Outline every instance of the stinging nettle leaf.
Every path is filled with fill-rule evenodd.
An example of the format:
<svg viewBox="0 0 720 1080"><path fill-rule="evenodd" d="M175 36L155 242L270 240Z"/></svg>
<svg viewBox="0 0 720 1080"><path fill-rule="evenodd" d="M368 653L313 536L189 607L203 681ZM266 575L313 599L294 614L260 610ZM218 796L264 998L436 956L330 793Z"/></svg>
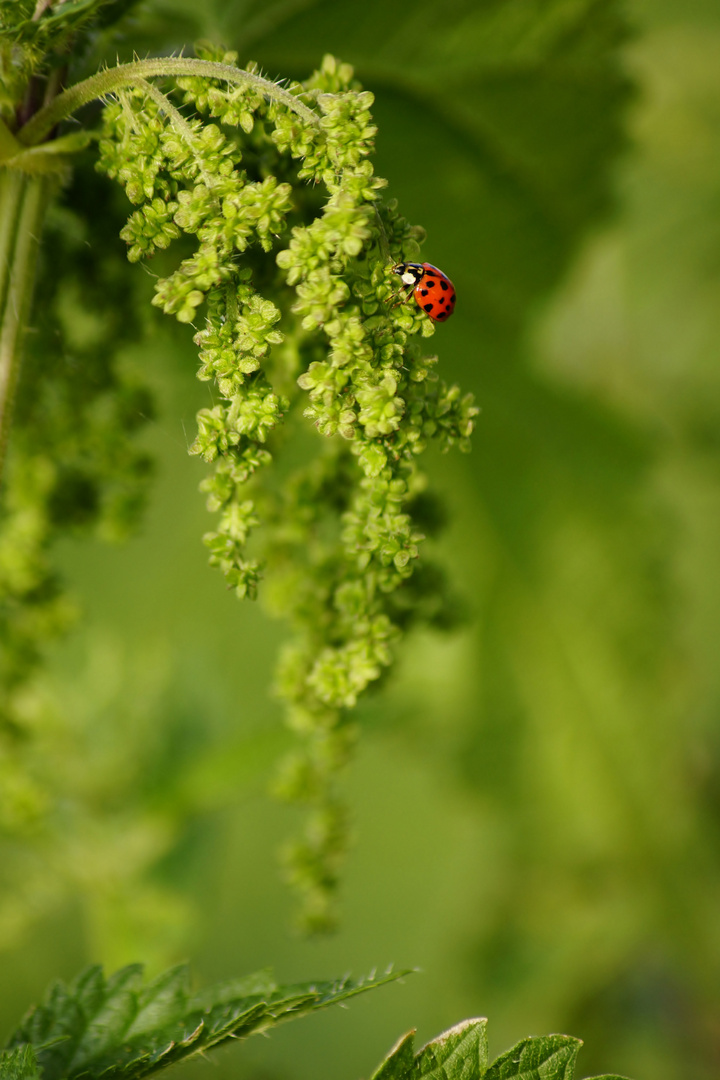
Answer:
<svg viewBox="0 0 720 1080"><path fill-rule="evenodd" d="M266 1030L285 1019L315 1011L401 977L408 972L388 973L376 978L278 986L268 972L225 982L195 994L190 991L188 967L182 964L144 985L141 965L130 965L106 979L100 966L89 967L68 985L58 981L50 988L43 1003L31 1009L11 1038L0 1062L1 1080L34 1080L42 1069L43 1080L72 1080L85 1076L137 1080L163 1067L231 1039L235 1040Z"/></svg>
<svg viewBox="0 0 720 1080"><path fill-rule="evenodd" d="M414 1048L414 1039L415 1031L412 1030L400 1038L372 1076L370 1080L404 1080L411 1076L415 1061Z"/></svg>
<svg viewBox="0 0 720 1080"><path fill-rule="evenodd" d="M415 1055L413 1051L414 1030L401 1037L372 1076L371 1080L483 1080L573 1080L575 1063L582 1041L566 1035L527 1038L499 1056L488 1070L487 1019L477 1018L463 1021L428 1043ZM587 1080L629 1080L616 1074L605 1074Z"/></svg>
<svg viewBox="0 0 720 1080"><path fill-rule="evenodd" d="M487 1065L488 1054L486 1029L487 1021L483 1018L473 1018L461 1022L428 1043L414 1055L413 1043L415 1032L412 1031L401 1037L373 1075L372 1080L454 1080L477 1080L484 1075Z"/></svg>
<svg viewBox="0 0 720 1080"><path fill-rule="evenodd" d="M415 1061L414 1076L419 1080L476 1080L485 1074L488 1058L487 1035L487 1020L483 1018L472 1018L464 1021L445 1032L424 1046L417 1055Z"/></svg>
<svg viewBox="0 0 720 1080"><path fill-rule="evenodd" d="M565 1035L552 1035L540 1037L531 1037L521 1041L494 1061L492 1065L485 1075L485 1080L511 1080L516 1077L520 1080L573 1080L576 1058L581 1045L581 1040Z"/></svg>
<svg viewBox="0 0 720 1080"><path fill-rule="evenodd" d="M180 965L164 973L148 985L139 998L139 1010L125 1035L125 1040L132 1040L155 1031L177 1019L179 1011L183 1008L189 997L189 971L187 965Z"/></svg>
<svg viewBox="0 0 720 1080"><path fill-rule="evenodd" d="M135 964L119 970L107 980L105 998L99 1002L92 1020L88 1023L81 1045L77 1049L70 1063L69 1070L73 1072L81 1071L88 1061L103 1057L121 1039L135 1015L136 1005L135 991L142 985L142 966ZM98 965L91 970L102 988L102 968Z"/></svg>

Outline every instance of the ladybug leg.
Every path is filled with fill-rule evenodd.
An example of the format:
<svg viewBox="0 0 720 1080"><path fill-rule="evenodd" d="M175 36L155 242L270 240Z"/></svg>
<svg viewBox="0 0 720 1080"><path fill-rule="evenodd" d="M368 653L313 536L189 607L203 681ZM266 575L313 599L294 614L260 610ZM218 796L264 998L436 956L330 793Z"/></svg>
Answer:
<svg viewBox="0 0 720 1080"><path fill-rule="evenodd" d="M394 293L384 302L389 305L389 311L409 301L411 294L408 292L403 292L401 288L400 292ZM380 332L381 334L390 333L390 327L385 327ZM389 302L395 300L394 304ZM407 288L404 285L403 288Z"/></svg>
<svg viewBox="0 0 720 1080"><path fill-rule="evenodd" d="M396 300L391 306L391 309L401 305L401 304L406 303L410 300L414 286L403 286L400 291L392 295L388 300ZM403 289L409 290L403 293Z"/></svg>

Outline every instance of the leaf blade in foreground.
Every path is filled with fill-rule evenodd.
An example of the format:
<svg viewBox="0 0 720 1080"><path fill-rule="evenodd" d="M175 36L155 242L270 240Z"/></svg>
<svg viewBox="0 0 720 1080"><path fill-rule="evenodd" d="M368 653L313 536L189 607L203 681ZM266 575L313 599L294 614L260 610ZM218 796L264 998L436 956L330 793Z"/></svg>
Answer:
<svg viewBox="0 0 720 1080"><path fill-rule="evenodd" d="M57 980L49 989L43 1003L32 1008L8 1041L6 1052L0 1058L0 1080L36 1080L41 1068L43 1080L78 1080L83 1076L138 1080L168 1065L232 1039L237 1040L268 1029L285 1020L321 1009L402 977L409 972L387 973L354 981L347 977L338 980L280 986L268 972L222 983L196 993L190 991L188 966L178 966L145 984L141 965L130 965L106 979L99 965L84 970L69 985Z"/></svg>
<svg viewBox="0 0 720 1080"><path fill-rule="evenodd" d="M413 1047L414 1030L401 1037L374 1073L370 1080L573 1080L577 1055L582 1044L581 1040L565 1035L530 1037L520 1042L500 1056L488 1067L487 1019L475 1018L461 1022L432 1040L415 1055ZM617 1074L604 1074L587 1080L629 1080Z"/></svg>

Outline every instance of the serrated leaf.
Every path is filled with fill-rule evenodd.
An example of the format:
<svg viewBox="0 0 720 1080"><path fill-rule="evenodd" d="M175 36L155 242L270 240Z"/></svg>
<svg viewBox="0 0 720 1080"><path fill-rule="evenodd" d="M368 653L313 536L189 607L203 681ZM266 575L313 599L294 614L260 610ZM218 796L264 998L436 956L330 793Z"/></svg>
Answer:
<svg viewBox="0 0 720 1080"><path fill-rule="evenodd" d="M401 1037L372 1076L370 1080L403 1080L411 1075L414 1065L414 1039L415 1031L413 1030Z"/></svg>
<svg viewBox="0 0 720 1080"><path fill-rule="evenodd" d="M524 1039L495 1060L485 1075L485 1080L511 1080L516 1077L520 1080L573 1080L575 1063L579 1049L582 1044L580 1040L567 1035L552 1035Z"/></svg>
<svg viewBox="0 0 720 1080"><path fill-rule="evenodd" d="M189 971L187 965L180 965L164 973L148 985L142 992L138 1001L139 1009L124 1037L128 1041L142 1036L148 1035L173 1022L189 998Z"/></svg>
<svg viewBox="0 0 720 1080"><path fill-rule="evenodd" d="M500 1056L487 1069L487 1019L477 1018L463 1021L428 1043L415 1056L413 1052L414 1030L401 1037L372 1076L372 1080L481 1080L573 1080L575 1064L582 1041L571 1036L559 1035L526 1038ZM629 1080L616 1074L605 1074L587 1080Z"/></svg>
<svg viewBox="0 0 720 1080"><path fill-rule="evenodd" d="M91 1014L93 1018L87 1025L81 1044L77 1049L70 1062L69 1071L79 1071L91 1060L98 1059L107 1054L113 1045L119 1042L134 1017L136 996L133 991L142 985L142 965L130 965L118 971L107 980L105 997ZM97 972L102 980L102 970L99 965L90 971Z"/></svg>
<svg viewBox="0 0 720 1080"><path fill-rule="evenodd" d="M106 979L99 965L84 970L69 986L59 981L50 988L43 1004L33 1008L7 1043L11 1052L2 1059L29 1067L37 1058L44 1080L65 1080L85 1076L137 1080L163 1067L228 1040L242 1038L270 1028L283 1020L321 1009L400 977L404 972L351 981L348 977L331 982L278 986L268 972L226 982L194 994L190 990L187 966L176 967L144 985L141 966L132 964ZM22 1080L23 1073L8 1073L7 1080Z"/></svg>
<svg viewBox="0 0 720 1080"><path fill-rule="evenodd" d="M462 1022L432 1040L414 1054L413 1044L415 1031L412 1031L401 1037L372 1076L371 1080L451 1080L477 1080L484 1075L487 1065L487 1021L483 1018L473 1018Z"/></svg>
<svg viewBox="0 0 720 1080"><path fill-rule="evenodd" d="M418 1053L415 1060L414 1077L421 1080L475 1080L484 1075L487 1065L488 1054L487 1041L487 1020L483 1018L473 1018L460 1023L427 1044Z"/></svg>
<svg viewBox="0 0 720 1080"><path fill-rule="evenodd" d="M269 968L246 977L230 980L200 991L194 995L193 1002L194 1006L201 1009L210 1008L240 998L247 998L259 995L265 997L269 996L276 992L278 987Z"/></svg>

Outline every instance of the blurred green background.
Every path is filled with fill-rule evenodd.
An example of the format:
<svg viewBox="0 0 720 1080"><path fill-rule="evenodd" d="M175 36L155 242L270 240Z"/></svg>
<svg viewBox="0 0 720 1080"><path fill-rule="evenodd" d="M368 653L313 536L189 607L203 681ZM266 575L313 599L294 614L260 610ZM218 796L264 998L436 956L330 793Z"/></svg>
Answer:
<svg viewBox="0 0 720 1080"><path fill-rule="evenodd" d="M350 62L376 98L377 168L406 216L429 232L423 255L453 277L459 297L456 315L435 337L444 377L475 393L482 408L471 457L432 458L429 470L446 497L450 525L436 547L467 603L468 624L448 637L421 633L406 643L392 682L360 707L364 738L346 782L356 834L345 881L343 928L330 940L309 943L290 934L290 899L278 878L274 852L296 823L293 811L272 803L264 792L287 738L269 687L282 630L256 605L235 602L207 564L200 537L210 524L197 488L204 466L187 456L196 409L208 403L187 331L149 317L146 339L123 359L154 386L161 417L144 439L159 461L153 502L141 534L122 549L63 542L61 565L87 616L33 691L38 702L37 767L56 796L55 835L19 844L0 875L0 1029L7 1031L54 975L70 976L86 962L147 961L151 969L187 956L204 982L271 965L283 981L363 971L391 963L423 972L336 1012L312 1018L224 1055L212 1075L305 1080L365 1077L400 1033L415 1026L422 1041L466 1016L487 1015L495 1054L525 1035L564 1031L585 1039L581 1072L622 1072L639 1080L703 1080L720 1076L720 371L720 12L716 0L458 0L456 4L291 0L156 0L130 24L122 49L170 51L202 35L224 42L272 76L305 77L328 51Z"/></svg>

